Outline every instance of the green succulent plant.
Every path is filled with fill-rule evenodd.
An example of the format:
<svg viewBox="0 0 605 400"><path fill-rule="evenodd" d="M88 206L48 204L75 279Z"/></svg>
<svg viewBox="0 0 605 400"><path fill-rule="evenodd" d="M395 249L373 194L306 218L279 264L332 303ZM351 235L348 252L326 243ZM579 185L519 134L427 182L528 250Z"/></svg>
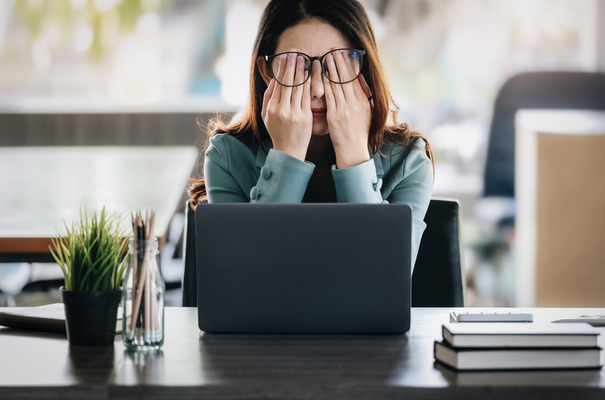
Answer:
<svg viewBox="0 0 605 400"><path fill-rule="evenodd" d="M80 212L80 219L73 222L70 227L64 222L66 233L52 239L52 246L49 246L52 255L61 268L64 275L66 291L112 291L120 289L126 265L123 261L127 244L124 233L120 227L120 217L115 214L107 215L105 206L98 215L95 211L91 216L86 208Z"/></svg>

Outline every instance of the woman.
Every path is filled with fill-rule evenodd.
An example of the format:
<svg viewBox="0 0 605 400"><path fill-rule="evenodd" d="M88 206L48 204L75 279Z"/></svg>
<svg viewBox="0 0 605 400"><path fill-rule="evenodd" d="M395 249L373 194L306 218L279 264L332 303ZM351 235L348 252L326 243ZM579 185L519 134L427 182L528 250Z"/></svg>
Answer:
<svg viewBox="0 0 605 400"><path fill-rule="evenodd" d="M392 101L378 56L376 43L368 17L360 3L354 0L272 0L264 10L253 50L249 102L243 114L228 124L215 120L209 126L209 144L205 152L204 179L196 180L190 190L193 205L203 201L214 202L289 203L306 202L407 203L412 207L413 223L412 253L415 257L425 225L423 221L431 195L433 176L430 145L422 136L409 130L406 124L387 124L389 113L395 121L395 111L389 111Z"/></svg>

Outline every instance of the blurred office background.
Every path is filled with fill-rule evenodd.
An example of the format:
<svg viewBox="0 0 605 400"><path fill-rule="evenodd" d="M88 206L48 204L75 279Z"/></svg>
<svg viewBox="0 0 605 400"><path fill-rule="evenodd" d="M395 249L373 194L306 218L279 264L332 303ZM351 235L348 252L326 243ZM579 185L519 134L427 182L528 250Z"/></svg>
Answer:
<svg viewBox="0 0 605 400"><path fill-rule="evenodd" d="M97 144L204 145L205 133L196 125L196 115L207 121L214 113L237 113L247 99L248 74L252 45L265 0L1 0L0 5L0 115L0 146ZM435 155L436 169L434 196L457 198L461 203L463 259L467 282L467 305L472 306L515 306L514 223L500 223L514 213L515 202L509 197L483 197L484 171L489 130L496 94L505 81L515 74L530 71L605 71L605 0L363 0L371 19L393 95L399 109L399 119L429 137ZM100 121L107 133L96 131Z"/></svg>

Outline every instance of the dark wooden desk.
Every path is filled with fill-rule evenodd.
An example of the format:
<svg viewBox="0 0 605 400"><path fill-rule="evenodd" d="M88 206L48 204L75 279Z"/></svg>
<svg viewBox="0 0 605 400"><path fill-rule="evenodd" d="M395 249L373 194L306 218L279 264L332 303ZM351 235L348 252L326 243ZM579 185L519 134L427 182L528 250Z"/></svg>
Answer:
<svg viewBox="0 0 605 400"><path fill-rule="evenodd" d="M155 234L162 241L167 232L171 217L178 208L185 207L182 202L187 181L193 171L199 152L193 147L102 147L10 147L0 148L0 262L21 261L29 262L42 261L52 261L48 248L51 237L56 236L57 229L63 229L63 218L68 221L77 216L80 209L85 205L90 209L100 209L104 204L110 212L124 213L126 228L130 226L130 213L139 210L156 210Z"/></svg>
<svg viewBox="0 0 605 400"><path fill-rule="evenodd" d="M233 399L368 399L372 398L471 399L605 399L605 371L469 373L458 374L435 366L433 358L433 341L440 338L440 324L447 320L450 309L412 309L412 329L408 335L270 335L202 334L197 329L197 310L193 308L167 308L166 313L166 343L160 353L136 354L127 352L118 335L113 348L70 348L64 336L34 334L0 327L0 398L77 398L96 399L119 398L171 399L208 398ZM605 309L530 309L537 321L546 321L588 313L605 313ZM602 347L605 338L600 337Z"/></svg>

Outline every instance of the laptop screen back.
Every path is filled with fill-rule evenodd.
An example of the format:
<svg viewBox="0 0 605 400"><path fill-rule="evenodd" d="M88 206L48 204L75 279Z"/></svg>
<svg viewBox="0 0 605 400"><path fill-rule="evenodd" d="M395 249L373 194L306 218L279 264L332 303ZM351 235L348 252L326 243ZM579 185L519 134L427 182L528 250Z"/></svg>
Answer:
<svg viewBox="0 0 605 400"><path fill-rule="evenodd" d="M196 208L196 238L199 328L207 332L323 333L402 333L409 330L410 319L411 207L400 204L381 205L359 204L239 204L204 204Z"/></svg>

